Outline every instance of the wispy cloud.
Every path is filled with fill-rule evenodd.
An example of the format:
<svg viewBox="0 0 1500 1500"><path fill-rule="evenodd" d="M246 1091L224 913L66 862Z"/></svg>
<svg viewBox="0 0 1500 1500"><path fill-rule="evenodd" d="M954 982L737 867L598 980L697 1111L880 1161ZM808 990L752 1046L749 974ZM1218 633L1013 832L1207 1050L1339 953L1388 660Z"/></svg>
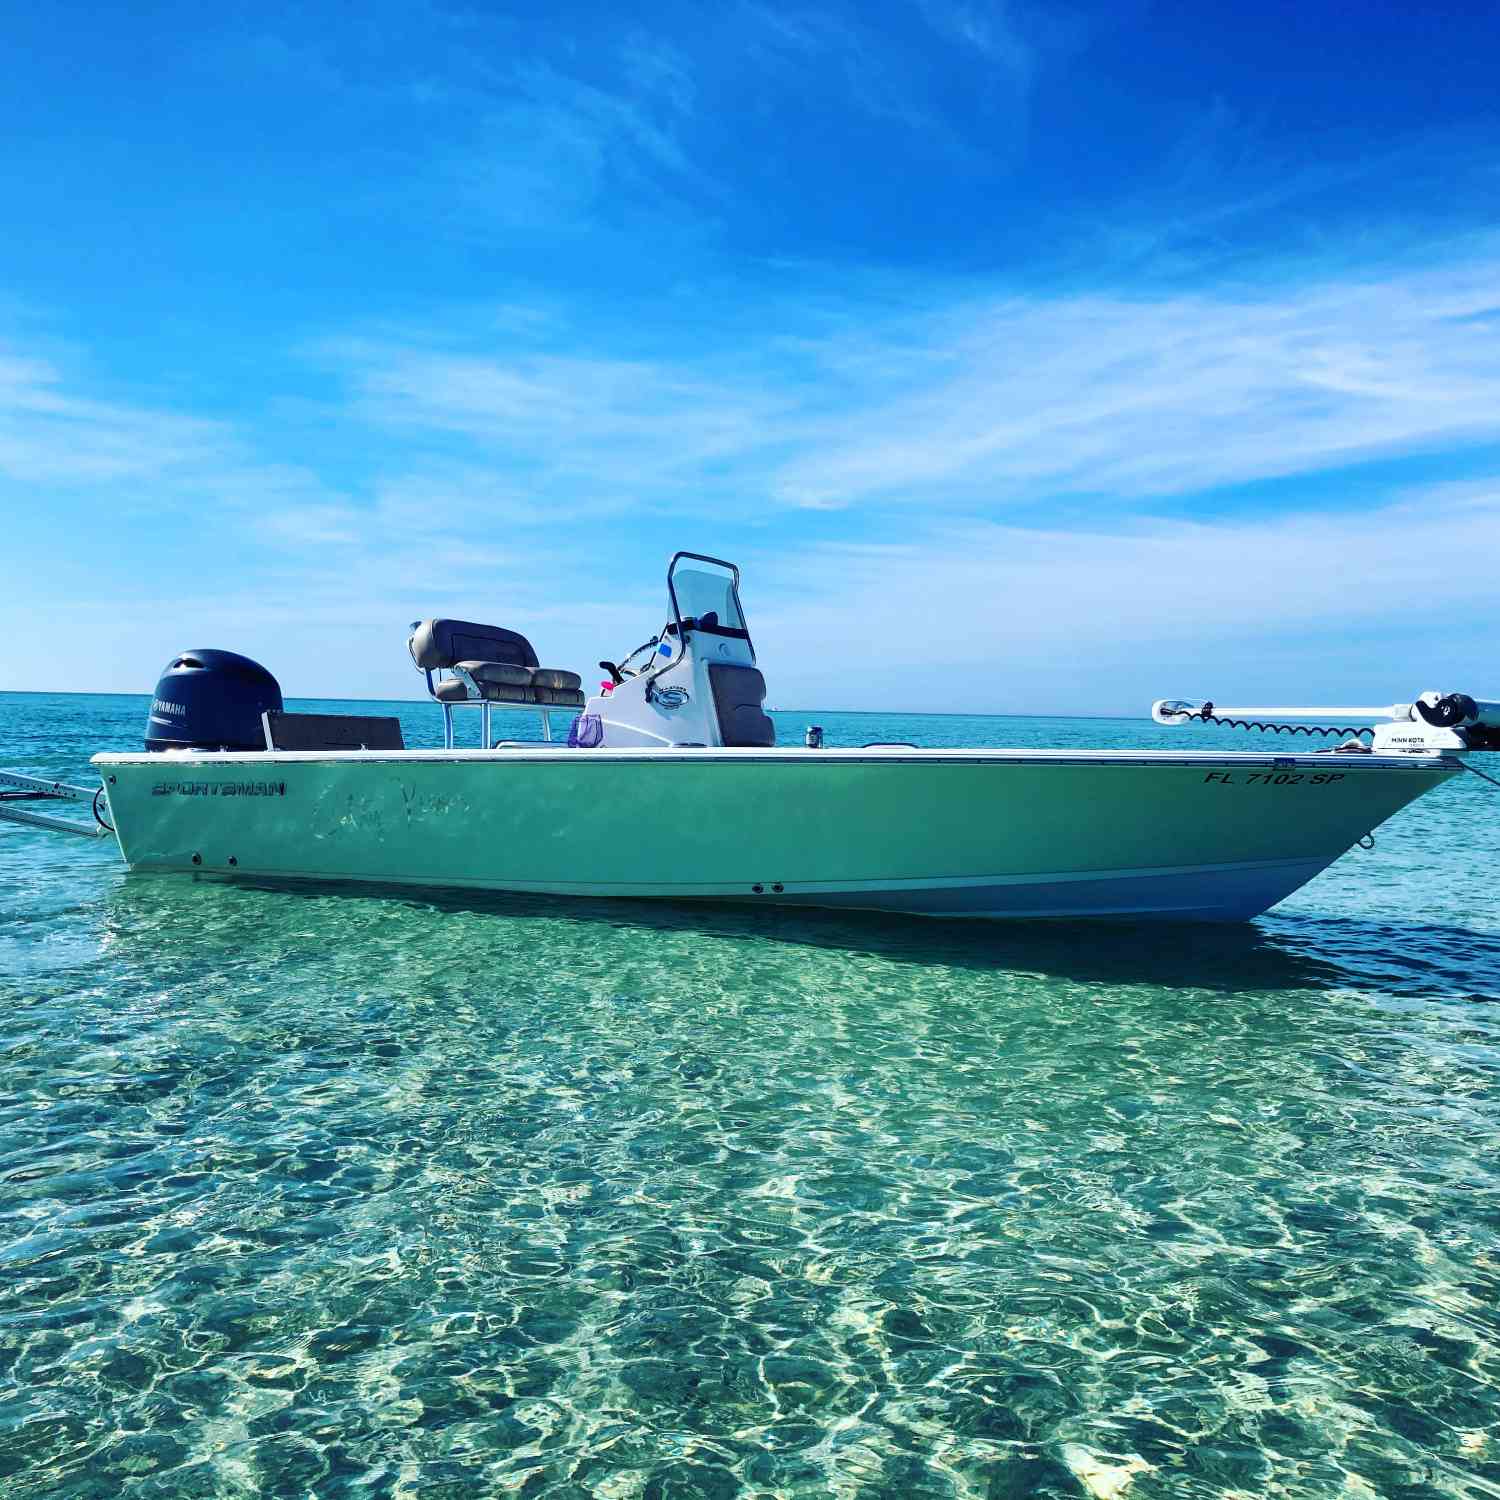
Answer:
<svg viewBox="0 0 1500 1500"><path fill-rule="evenodd" d="M1079 530L989 522L937 523L899 542L835 541L788 547L767 541L729 548L745 567L745 603L775 701L785 706L1142 714L1154 697L1178 695L1273 701L1293 690L1312 700L1388 701L1431 687L1486 692L1492 670L1488 632L1453 628L1455 620L1486 619L1493 610L1492 564L1500 555L1500 483L1426 488L1390 505L1342 515L1307 511L1216 523L1135 515L1106 518ZM662 611L660 556L643 565L608 545L580 558L574 529L543 537L482 512L473 514L421 515L403 532L399 511L306 512L298 550L283 570L261 570L254 587L215 591L173 578L170 592L122 612L118 601L74 604L72 620L109 638L110 651L81 662L77 688L111 688L193 636L232 645L274 664L288 692L410 696L417 686L400 647L407 620L438 611L522 627L553 664L580 669L643 638ZM663 556L678 537L665 533L654 550Z"/></svg>
<svg viewBox="0 0 1500 1500"><path fill-rule="evenodd" d="M684 117L692 115L697 105L698 85L692 65L682 49L639 29L628 36L621 49L621 65L636 97L657 99L668 112Z"/></svg>
<svg viewBox="0 0 1500 1500"><path fill-rule="evenodd" d="M482 495L495 510L521 517L530 503L565 515L608 514L692 496L743 522L767 506L896 514L918 505L958 515L1052 502L1110 513L1274 478L1307 480L1361 462L1500 441L1500 252L1487 245L1456 262L1266 292L1164 297L987 297L929 287L921 309L877 316L855 301L831 321L825 305L786 314L759 334L730 325L647 359L620 354L619 343L543 318L469 319L481 337L438 323L423 331L326 340L313 352L339 384L327 412L381 430L380 459L350 488L318 474L315 459L267 461L252 431L138 403L102 399L49 361L15 348L0 355L0 471L17 480L63 485L131 481L285 498L282 505L351 506L372 517L398 498L436 506L440 493Z"/></svg>
<svg viewBox="0 0 1500 1500"><path fill-rule="evenodd" d="M891 350L877 351L868 382L846 358L839 363L845 409L809 423L800 454L777 471L776 492L790 504L836 506L883 499L1007 502L1050 494L1141 497L1169 495L1321 470L1434 445L1459 445L1500 436L1500 355L1483 316L1500 302L1500 260L1491 252L1455 265L1258 294L1125 299L1088 296L970 301L892 332L892 346L911 345L916 380L893 379ZM933 350L941 351L944 369L933 372Z"/></svg>
<svg viewBox="0 0 1500 1500"><path fill-rule="evenodd" d="M475 138L444 160L438 185L452 214L526 229L577 227L592 220L597 211L618 212L613 196L626 193L631 204L646 204L689 188L712 197L716 184L696 167L684 146L678 124L693 102L688 77L679 60L637 39L625 51L626 88L609 90L535 61L496 78L492 106L483 113Z"/></svg>
<svg viewBox="0 0 1500 1500"><path fill-rule="evenodd" d="M763 221L766 201L803 176L810 132L839 134L850 119L874 139L892 131L901 149L974 179L1023 152L1031 87L1044 62L1074 47L1081 25L1066 14L936 0L888 13L834 0L790 6L738 0L666 35L627 17L594 17L586 41L569 25L412 3L392 7L335 52L317 31L228 30L197 49L195 66L218 76L248 77L293 97L314 96L379 151L379 181L362 180L339 201L345 215L389 214L394 203L439 234L464 240L583 235L586 231L666 223L688 239L721 235L724 217L748 228ZM760 138L752 158L740 150L741 121Z"/></svg>
<svg viewBox="0 0 1500 1500"><path fill-rule="evenodd" d="M566 499L539 496L534 485L524 478L498 472L494 466L432 459L415 468L378 479L373 510L366 515L392 537L421 535L437 546L450 546L465 556L476 536L522 534L590 524L630 513L639 507L640 495L580 493Z"/></svg>
<svg viewBox="0 0 1500 1500"><path fill-rule="evenodd" d="M116 481L176 473L224 456L228 433L220 424L168 411L88 397L69 389L58 366L52 361L0 347L0 475L27 484Z"/></svg>
<svg viewBox="0 0 1500 1500"><path fill-rule="evenodd" d="M1442 446L1450 451L1500 438L1500 355L1491 321L1500 302L1500 255L1490 246L1452 264L1254 292L1126 298L1079 295L1022 298L930 293L923 310L876 318L851 314L830 330L821 308L804 316L805 332L783 329L646 362L599 353L546 354L529 342L508 355L442 348L440 341L352 340L331 347L363 417L390 429L448 434L497 459L606 493L689 483L729 504L768 497L795 508L942 506L960 511L1064 499L1114 507L1276 478L1307 475Z"/></svg>
<svg viewBox="0 0 1500 1500"><path fill-rule="evenodd" d="M49 514L61 541L70 537L69 517L95 517L102 502L112 524L129 517L159 525L166 517L190 514L239 546L299 547L328 522L339 497L312 468L264 456L241 426L191 415L171 405L123 401L93 394L88 373L57 360L0 346L0 503L18 515Z"/></svg>
<svg viewBox="0 0 1500 1500"><path fill-rule="evenodd" d="M950 71L921 56L904 36L885 32L869 8L769 5L747 0L730 13L735 21L734 45L742 50L761 89L779 94L774 107L805 114L809 98L828 102L879 123L898 126L908 140L972 169L981 168L992 152L1011 154L1024 132L1019 129L998 139L988 131L982 144L971 139L951 119L946 96L955 83ZM1018 123L1026 96L1031 64L1030 51L1022 47L985 81L984 94L1016 105ZM945 61L970 52L979 33L940 7L933 30L950 44Z"/></svg>
<svg viewBox="0 0 1500 1500"><path fill-rule="evenodd" d="M504 358L353 340L325 347L328 355L341 361L358 414L392 432L437 434L466 443L471 465L481 455L523 472L530 483L545 482L550 501L557 487L595 503L623 494L635 494L642 504L661 503L664 490L702 482L719 465L732 464L771 440L778 416L791 414L789 401L764 384L736 384L694 364L523 352Z"/></svg>
<svg viewBox="0 0 1500 1500"><path fill-rule="evenodd" d="M683 542L747 550L759 641L790 673L780 700L858 702L840 686L877 641L881 688L910 706L955 707L1025 689L1042 707L1061 708L1055 680L1110 662L1111 708L1195 685L1217 654L1283 666L1301 682L1331 662L1347 687L1365 668L1337 642L1370 639L1403 598L1469 613L1486 609L1500 543L1500 488L1480 480L1371 492L1359 508L1321 503L1320 476L1357 463L1500 441L1500 258L1484 244L1451 262L1249 292L1149 298L987 296L928 284L914 307L875 315L868 301L783 311L758 333L726 325L641 358L620 352L627 339L518 310L322 342L310 354L335 383L322 408L360 465L284 450L248 416L233 428L141 402L114 401L58 361L13 346L0 360L0 471L14 494L146 496L153 507L198 505L235 576L254 576L256 605L235 604L237 621L280 641L278 615L305 613L338 639L438 609L507 613L544 622L561 665L590 661L620 634L643 634L656 611L657 576L639 560ZM1286 482L1257 512L1214 506L1214 489L1279 478ZM203 599L175 598L184 618L212 615L215 584L205 577ZM1145 684L1139 652L1173 679ZM578 539L604 539L590 572ZM926 671L941 640L945 674ZM1402 665L1383 648L1380 671Z"/></svg>
<svg viewBox="0 0 1500 1500"><path fill-rule="evenodd" d="M854 18L829 7L790 7L746 3L738 11L748 24L747 33L751 54L766 77L790 76L799 87L812 83L806 74L815 72L825 88L831 78L838 81L851 101L870 114L925 129L930 122L912 87L907 64L879 43L878 35Z"/></svg>
<svg viewBox="0 0 1500 1500"><path fill-rule="evenodd" d="M1141 713L1155 697L1201 693L1232 701L1284 701L1288 691L1318 702L1364 692L1356 701L1389 701L1444 683L1490 681L1489 634L1453 630L1454 619L1488 618L1494 610L1493 564L1500 559L1500 482L1423 490L1394 504L1338 515L1310 510L1212 523L1122 516L1079 530L986 523L937 526L908 543L880 545L829 543L777 560L756 622L759 640L771 643L787 669L776 689L780 701L866 707L871 673L905 706L945 710L1005 702L1016 710ZM820 643L816 655L792 648L808 640Z"/></svg>
<svg viewBox="0 0 1500 1500"><path fill-rule="evenodd" d="M1038 54L1036 46L1025 39L1005 4L970 5L957 0L922 0L920 9L935 31L946 38L972 48L1011 77L1020 88L1028 88L1037 64Z"/></svg>

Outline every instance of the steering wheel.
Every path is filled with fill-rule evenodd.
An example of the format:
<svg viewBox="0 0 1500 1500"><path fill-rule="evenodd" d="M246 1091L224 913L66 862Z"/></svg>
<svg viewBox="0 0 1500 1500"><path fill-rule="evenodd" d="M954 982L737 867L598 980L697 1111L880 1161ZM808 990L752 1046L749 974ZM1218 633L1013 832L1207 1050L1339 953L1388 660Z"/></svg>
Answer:
<svg viewBox="0 0 1500 1500"><path fill-rule="evenodd" d="M629 653L614 670L621 674L620 680L640 675L645 669L646 663L632 669L630 663L644 652L650 651L659 644L660 636L655 636ZM611 664L607 662L600 662L601 669L610 670Z"/></svg>

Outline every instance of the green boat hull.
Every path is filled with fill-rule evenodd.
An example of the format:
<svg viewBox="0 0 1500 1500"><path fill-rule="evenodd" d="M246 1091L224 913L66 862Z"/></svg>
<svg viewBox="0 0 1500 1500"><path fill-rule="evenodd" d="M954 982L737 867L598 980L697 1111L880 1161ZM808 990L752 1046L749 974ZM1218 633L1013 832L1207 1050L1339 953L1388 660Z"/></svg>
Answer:
<svg viewBox="0 0 1500 1500"><path fill-rule="evenodd" d="M814 905L968 917L1148 917L1235 921L1255 916L1303 884L1407 803L1456 773L1454 763L1431 757L973 750L538 750L96 755L123 855L132 869L323 882L366 881L430 888Z"/></svg>

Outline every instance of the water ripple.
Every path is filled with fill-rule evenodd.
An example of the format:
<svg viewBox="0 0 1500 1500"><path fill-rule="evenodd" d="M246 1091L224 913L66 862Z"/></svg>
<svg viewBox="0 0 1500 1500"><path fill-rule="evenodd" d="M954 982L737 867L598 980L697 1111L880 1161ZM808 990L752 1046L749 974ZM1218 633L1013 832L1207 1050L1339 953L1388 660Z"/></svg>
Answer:
<svg viewBox="0 0 1500 1500"><path fill-rule="evenodd" d="M1422 826L1393 824L1381 843L1412 900L1339 869L1258 926L1241 930L987 929L861 918L284 889L124 875L89 849L70 861L33 836L5 837L0 1020L0 1475L7 1498L189 1497L772 1496L1500 1496L1500 1175L1497 1171L1500 937L1493 896L1464 885L1439 921L1431 819L1475 809L1434 799Z"/></svg>

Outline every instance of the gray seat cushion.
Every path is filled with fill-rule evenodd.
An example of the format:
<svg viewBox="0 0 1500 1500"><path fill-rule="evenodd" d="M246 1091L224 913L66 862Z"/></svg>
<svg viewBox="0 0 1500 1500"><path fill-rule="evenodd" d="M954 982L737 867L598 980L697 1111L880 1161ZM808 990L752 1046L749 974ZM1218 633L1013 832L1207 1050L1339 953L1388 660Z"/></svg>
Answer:
<svg viewBox="0 0 1500 1500"><path fill-rule="evenodd" d="M766 690L765 679L758 669L749 666L710 662L708 670L722 742L727 747L772 747L775 743L774 723L762 710Z"/></svg>
<svg viewBox="0 0 1500 1500"><path fill-rule="evenodd" d="M536 703L536 690L527 685L513 683L484 681L479 683L483 699L491 702Z"/></svg>
<svg viewBox="0 0 1500 1500"><path fill-rule="evenodd" d="M512 667L502 664L472 662L461 664L470 671L479 690L479 697L472 695L466 682L454 676L434 682L434 693L439 702L461 702L476 701L531 703L537 701L529 682L530 674L527 669ZM522 680L513 680L518 675Z"/></svg>
<svg viewBox="0 0 1500 1500"><path fill-rule="evenodd" d="M536 702L542 705L581 708L585 706L586 700L582 691L577 688L538 686L531 689Z"/></svg>
<svg viewBox="0 0 1500 1500"><path fill-rule="evenodd" d="M474 622L445 619L431 619L418 623L409 640L409 649L416 666L424 671L449 668L461 661L494 661L530 668L538 666L538 659L528 640L517 632Z"/></svg>
<svg viewBox="0 0 1500 1500"><path fill-rule="evenodd" d="M531 675L532 682L536 687L566 690L577 692L582 687L582 679L578 674L558 669L536 668Z"/></svg>
<svg viewBox="0 0 1500 1500"><path fill-rule="evenodd" d="M454 663L455 668L468 672L476 682L484 686L528 686L532 684L534 675L531 669L503 662L484 660L466 660Z"/></svg>

